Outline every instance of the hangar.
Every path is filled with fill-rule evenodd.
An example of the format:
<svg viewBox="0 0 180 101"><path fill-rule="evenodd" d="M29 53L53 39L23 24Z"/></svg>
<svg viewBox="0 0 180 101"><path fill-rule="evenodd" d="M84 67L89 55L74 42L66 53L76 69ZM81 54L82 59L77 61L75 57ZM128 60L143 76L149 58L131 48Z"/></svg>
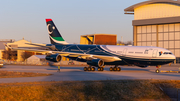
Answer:
<svg viewBox="0 0 180 101"><path fill-rule="evenodd" d="M125 9L124 8L125 14L133 14L134 16L134 20L132 21L133 29L133 40L134 46L155 46L165 48L171 51L177 58L175 62L180 62L180 0L176 1L172 0L147 0L149 1L142 2L131 6Z"/></svg>

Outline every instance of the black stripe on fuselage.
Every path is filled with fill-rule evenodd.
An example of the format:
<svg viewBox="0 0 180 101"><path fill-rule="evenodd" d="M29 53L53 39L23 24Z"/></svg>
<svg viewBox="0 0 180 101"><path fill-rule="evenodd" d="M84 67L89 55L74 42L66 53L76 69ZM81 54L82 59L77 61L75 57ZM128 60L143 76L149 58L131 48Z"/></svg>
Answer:
<svg viewBox="0 0 180 101"><path fill-rule="evenodd" d="M133 64L138 65L136 64L141 65L149 65L154 66L166 64L170 63L174 61L174 59L152 59L138 58L129 57L121 56L120 58L125 62L129 64Z"/></svg>
<svg viewBox="0 0 180 101"><path fill-rule="evenodd" d="M56 45L56 47L58 51L67 52L81 53L85 54L83 53L88 54L98 55L113 56L118 56L115 54L113 54L109 52L104 50L98 45Z"/></svg>

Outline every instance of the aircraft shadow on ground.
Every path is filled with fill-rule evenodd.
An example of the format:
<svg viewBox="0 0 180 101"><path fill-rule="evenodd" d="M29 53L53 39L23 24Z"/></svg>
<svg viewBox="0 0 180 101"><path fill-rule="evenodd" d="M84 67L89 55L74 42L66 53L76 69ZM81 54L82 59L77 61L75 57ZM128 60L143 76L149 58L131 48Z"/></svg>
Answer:
<svg viewBox="0 0 180 101"><path fill-rule="evenodd" d="M154 67L144 68L137 67L139 68L135 67L127 67L129 68L125 67L121 67L122 72L125 71L134 71L135 72L140 71L144 71L154 73L155 70L154 68L154 71L152 71L149 69ZM81 70L83 71L84 69L84 67L73 67L71 66L67 67L69 66L63 67L65 66L60 66L61 71L63 69L74 69L78 70L76 69ZM58 70L58 66L49 66L51 67L46 70ZM105 67L104 70L105 71L109 71L110 73L109 67ZM94 69L97 71L97 68Z"/></svg>
<svg viewBox="0 0 180 101"><path fill-rule="evenodd" d="M60 66L60 69L76 69L83 70L83 67L71 67L73 66L69 67L71 66L68 67ZM58 70L58 66L49 66L51 67L46 70Z"/></svg>

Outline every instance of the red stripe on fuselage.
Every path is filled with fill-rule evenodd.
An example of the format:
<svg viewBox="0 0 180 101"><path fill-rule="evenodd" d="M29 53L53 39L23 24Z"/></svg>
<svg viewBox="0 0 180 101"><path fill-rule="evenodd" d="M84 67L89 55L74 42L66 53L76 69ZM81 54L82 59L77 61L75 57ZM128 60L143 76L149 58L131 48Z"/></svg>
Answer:
<svg viewBox="0 0 180 101"><path fill-rule="evenodd" d="M52 21L52 19L46 19L46 22Z"/></svg>

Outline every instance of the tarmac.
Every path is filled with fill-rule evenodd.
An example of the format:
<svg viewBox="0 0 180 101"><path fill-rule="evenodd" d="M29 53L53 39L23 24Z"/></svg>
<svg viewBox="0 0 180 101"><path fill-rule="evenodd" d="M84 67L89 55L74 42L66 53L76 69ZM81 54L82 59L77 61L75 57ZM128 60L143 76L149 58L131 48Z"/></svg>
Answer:
<svg viewBox="0 0 180 101"><path fill-rule="evenodd" d="M31 66L11 65L5 65L4 67L0 68L0 70L7 71L26 72L43 73L54 74L50 76L35 77L31 77L11 78L0 78L0 83L6 83L25 82L29 82L48 81L82 81L101 80L144 80L148 79L163 80L180 80L180 73L174 72L166 73L168 72L156 73L155 74L156 67L154 66L149 67L145 68L142 68L134 66L121 66L121 70L122 69L120 72L114 71L109 71L109 67L105 67L105 70L103 71L93 71L95 72L87 71L88 72L83 71L83 67L71 66L68 67L62 66L61 65L60 72L57 72L58 68L57 66ZM180 65L174 65L168 66L170 65L163 65L160 70L163 71L180 71Z"/></svg>

